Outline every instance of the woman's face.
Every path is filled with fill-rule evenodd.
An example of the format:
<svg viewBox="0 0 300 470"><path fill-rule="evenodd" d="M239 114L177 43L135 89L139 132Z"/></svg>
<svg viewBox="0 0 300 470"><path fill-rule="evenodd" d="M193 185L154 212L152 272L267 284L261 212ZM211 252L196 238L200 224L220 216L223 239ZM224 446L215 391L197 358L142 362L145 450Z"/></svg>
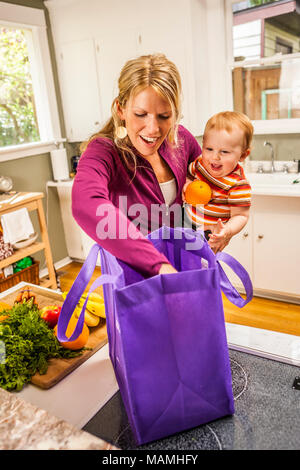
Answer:
<svg viewBox="0 0 300 470"><path fill-rule="evenodd" d="M125 121L126 126L129 139L140 155L146 158L155 155L164 140L168 134L174 121L170 104L151 87L149 87L129 99L124 108L122 108L118 105L118 113L120 118Z"/></svg>

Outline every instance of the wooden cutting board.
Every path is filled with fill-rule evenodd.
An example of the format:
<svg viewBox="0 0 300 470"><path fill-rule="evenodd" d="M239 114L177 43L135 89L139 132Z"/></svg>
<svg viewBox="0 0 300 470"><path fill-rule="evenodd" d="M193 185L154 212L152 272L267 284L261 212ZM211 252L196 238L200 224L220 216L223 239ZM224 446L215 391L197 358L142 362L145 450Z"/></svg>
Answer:
<svg viewBox="0 0 300 470"><path fill-rule="evenodd" d="M107 334L106 321L100 317L100 323L95 327L89 327L90 333L88 341L86 345L87 348L93 348L90 350L84 351L80 356L68 359L59 359L55 358L49 360L49 366L46 374L42 375L37 373L32 377L31 382L41 388L48 389L56 384L80 365L84 362L103 346L108 342ZM1 298L1 301L5 302L12 306L19 291L28 288L36 295L36 298L39 308L49 305L57 305L62 306L63 302L63 296L55 291L51 292L46 291L36 286L26 286L21 289Z"/></svg>

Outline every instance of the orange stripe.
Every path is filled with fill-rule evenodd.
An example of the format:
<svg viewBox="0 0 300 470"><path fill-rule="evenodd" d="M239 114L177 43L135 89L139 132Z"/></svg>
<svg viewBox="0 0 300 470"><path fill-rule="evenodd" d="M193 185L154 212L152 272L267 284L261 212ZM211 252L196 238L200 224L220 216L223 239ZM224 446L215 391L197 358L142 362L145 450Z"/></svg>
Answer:
<svg viewBox="0 0 300 470"><path fill-rule="evenodd" d="M213 212L217 214L224 214L229 212L228 207L227 209L219 208L212 207L207 205L206 207L205 205L205 210L210 210L208 211Z"/></svg>
<svg viewBox="0 0 300 470"><path fill-rule="evenodd" d="M230 195L230 197L228 199L229 202L234 199L250 199L251 197L251 193L247 193L243 194L234 194Z"/></svg>

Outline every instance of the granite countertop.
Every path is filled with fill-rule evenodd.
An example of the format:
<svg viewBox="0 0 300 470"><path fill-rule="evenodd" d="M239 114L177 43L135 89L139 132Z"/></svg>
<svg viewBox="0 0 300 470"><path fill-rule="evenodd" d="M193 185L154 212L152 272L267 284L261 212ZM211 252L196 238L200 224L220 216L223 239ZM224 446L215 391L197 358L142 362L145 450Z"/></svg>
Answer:
<svg viewBox="0 0 300 470"><path fill-rule="evenodd" d="M119 450L118 448L87 432L78 429L68 423L33 405L21 399L15 394L0 388L0 449L3 450Z"/></svg>

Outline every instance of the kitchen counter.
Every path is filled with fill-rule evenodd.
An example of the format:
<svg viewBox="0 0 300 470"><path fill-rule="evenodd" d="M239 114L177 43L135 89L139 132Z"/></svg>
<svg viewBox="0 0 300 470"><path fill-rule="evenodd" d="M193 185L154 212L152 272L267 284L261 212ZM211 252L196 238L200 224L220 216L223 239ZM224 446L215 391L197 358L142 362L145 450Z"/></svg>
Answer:
<svg viewBox="0 0 300 470"><path fill-rule="evenodd" d="M299 375L299 369L291 365L229 349L231 368L233 392L235 407L235 413L231 416L227 416L188 430L140 446L136 445L128 420L120 393L116 393L111 399L87 424L83 429L95 435L101 436L124 451L142 450L147 451L177 451L230 450L298 450L300 439L299 405L300 389L293 387L295 377Z"/></svg>
<svg viewBox="0 0 300 470"><path fill-rule="evenodd" d="M296 197L300 197L300 173L291 172L289 173L285 173L278 171L274 173L259 173L247 170L246 175L251 185L253 195L279 196ZM50 187L63 188L66 190L71 191L74 179L59 182L47 181L47 188ZM294 183L294 181L299 181L298 183Z"/></svg>
<svg viewBox="0 0 300 470"><path fill-rule="evenodd" d="M106 450L114 448L102 440L85 433L81 429L86 423L111 397L118 389L113 369L109 357L108 345L106 344L92 355L87 361L83 363L58 383L49 389L43 389L31 384L26 384L20 392L8 392L0 388L0 449L80 449ZM22 282L0 294L1 298L26 286L32 286L30 283ZM49 288L38 287L46 292L52 292Z"/></svg>
<svg viewBox="0 0 300 470"><path fill-rule="evenodd" d="M19 398L16 394L8 392L0 388L0 449L3 450L118 450L116 447L99 438L92 435L87 432L79 430L70 424L31 404Z"/></svg>
<svg viewBox="0 0 300 470"><path fill-rule="evenodd" d="M297 448L300 432L297 418L299 405L299 391L292 389L293 380L298 373L300 364L300 337L227 323L226 331L230 352L233 376L233 385L237 413L232 417L227 417L146 446L145 449L186 450L212 449ZM49 390L43 390L29 383L20 393L10 393L0 388L0 449L5 450L21 449L110 450L120 449L127 450L135 448L132 435L122 403L111 363L109 358L108 345L105 345L84 363Z"/></svg>
<svg viewBox="0 0 300 470"><path fill-rule="evenodd" d="M247 178L251 184L252 190L253 195L279 196L296 197L300 197L300 174L296 173L252 173L247 173Z"/></svg>

